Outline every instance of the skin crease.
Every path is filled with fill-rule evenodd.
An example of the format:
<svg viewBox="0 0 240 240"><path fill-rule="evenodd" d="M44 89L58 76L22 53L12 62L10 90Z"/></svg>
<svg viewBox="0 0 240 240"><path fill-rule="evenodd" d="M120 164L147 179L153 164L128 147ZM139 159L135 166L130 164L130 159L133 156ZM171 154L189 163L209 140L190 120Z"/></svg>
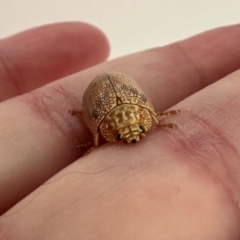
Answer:
<svg viewBox="0 0 240 240"><path fill-rule="evenodd" d="M239 129L240 101L240 52L238 47L240 38L240 26L236 25L210 31L197 36L168 46L145 51L100 64L51 83L26 94L11 98L15 86L4 82L14 81L21 85L21 78L11 79L18 74L5 76L1 81L10 87L5 90L11 92L9 99L0 103L0 131L1 135L0 144L0 204L2 216L0 218L0 240L41 239L96 239L113 240L143 239L214 240L236 240L240 238L240 217L239 210L240 194L239 149L240 133ZM123 72L134 78L149 96L156 110L181 109L181 113L171 118L164 117L162 121L177 123L178 127L174 129L157 129L153 127L145 139L135 145L105 144L87 156L79 158L85 149L76 150L76 145L91 140L91 135L83 122L69 115L67 110L74 109L80 110L83 92L93 77L104 71L114 71ZM99 47L99 55L107 56L107 48L102 51ZM45 79L35 87L46 83ZM30 91L27 86L22 92ZM55 80L50 77L49 81Z"/></svg>

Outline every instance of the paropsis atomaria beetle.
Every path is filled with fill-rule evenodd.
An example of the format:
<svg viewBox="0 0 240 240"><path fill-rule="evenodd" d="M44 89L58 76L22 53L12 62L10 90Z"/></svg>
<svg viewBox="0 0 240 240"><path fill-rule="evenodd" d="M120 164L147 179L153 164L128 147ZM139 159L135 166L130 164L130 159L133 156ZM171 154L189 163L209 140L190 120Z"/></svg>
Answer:
<svg viewBox="0 0 240 240"><path fill-rule="evenodd" d="M94 146L92 149L97 148L99 144L99 135L101 134L107 142L114 142L135 143L147 135L146 134L151 127L153 122L159 127L173 127L177 125L171 123L167 124L161 124L156 116L175 114L180 111L172 110L160 113L155 111L152 104L147 96L136 82L134 79L122 73L110 72L101 74L94 78L85 91L83 96L82 111L71 111L72 115L82 114L84 121L94 135Z"/></svg>

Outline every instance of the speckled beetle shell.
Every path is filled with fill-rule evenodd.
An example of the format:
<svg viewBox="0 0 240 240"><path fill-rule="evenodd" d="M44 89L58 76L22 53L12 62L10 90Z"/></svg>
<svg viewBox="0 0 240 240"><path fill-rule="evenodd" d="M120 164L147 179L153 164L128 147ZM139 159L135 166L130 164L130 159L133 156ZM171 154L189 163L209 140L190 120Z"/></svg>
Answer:
<svg viewBox="0 0 240 240"><path fill-rule="evenodd" d="M83 102L82 115L84 120L96 139L101 131L102 136L109 142L123 141L127 143L134 143L140 140L141 136L148 131L152 124L152 119L158 122L155 111L149 99L136 82L130 77L121 73L110 72L99 75L89 84L83 96ZM98 138L95 142L95 146L98 145Z"/></svg>

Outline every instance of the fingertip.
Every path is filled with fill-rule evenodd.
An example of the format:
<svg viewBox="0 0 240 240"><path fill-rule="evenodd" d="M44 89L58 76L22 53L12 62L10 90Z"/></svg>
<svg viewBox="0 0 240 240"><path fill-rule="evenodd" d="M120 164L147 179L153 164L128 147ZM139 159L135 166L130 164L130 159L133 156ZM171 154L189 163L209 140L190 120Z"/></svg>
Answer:
<svg viewBox="0 0 240 240"><path fill-rule="evenodd" d="M110 44L107 37L103 31L96 27L92 25L85 23L81 23L86 25L86 30L89 42L92 44L93 48L96 47L98 48L95 50L101 51L99 55L99 59L103 61L107 59L109 57L110 51Z"/></svg>

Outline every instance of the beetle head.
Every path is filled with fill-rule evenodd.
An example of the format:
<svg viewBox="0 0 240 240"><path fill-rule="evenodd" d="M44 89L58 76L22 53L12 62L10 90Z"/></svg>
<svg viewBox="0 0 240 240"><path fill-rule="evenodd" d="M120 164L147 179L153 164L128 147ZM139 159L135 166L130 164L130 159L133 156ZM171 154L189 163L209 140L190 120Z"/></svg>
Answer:
<svg viewBox="0 0 240 240"><path fill-rule="evenodd" d="M136 143L145 136L145 134L150 128L152 124L152 117L150 111L137 105L125 104L121 104L123 105L118 106L111 111L100 124L100 130L103 137L106 141L111 142Z"/></svg>
<svg viewBox="0 0 240 240"><path fill-rule="evenodd" d="M144 126L137 124L130 124L132 125L125 126L119 129L117 135L116 134L116 139L119 141L123 141L125 143L135 143L139 141L142 137L146 137L145 136L144 132L146 131L144 127Z"/></svg>

